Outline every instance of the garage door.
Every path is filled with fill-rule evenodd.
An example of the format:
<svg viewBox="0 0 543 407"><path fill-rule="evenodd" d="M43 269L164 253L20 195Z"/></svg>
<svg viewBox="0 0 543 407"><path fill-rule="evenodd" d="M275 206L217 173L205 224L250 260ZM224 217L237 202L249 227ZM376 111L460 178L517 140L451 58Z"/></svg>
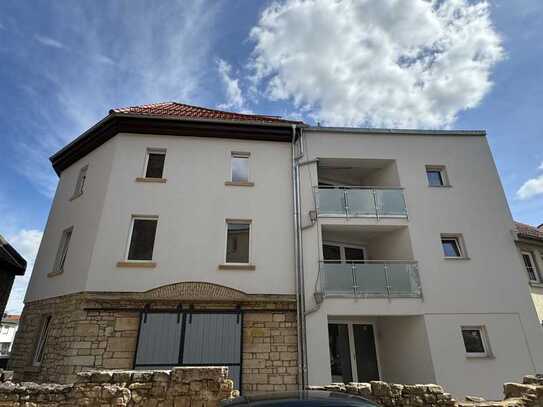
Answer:
<svg viewBox="0 0 543 407"><path fill-rule="evenodd" d="M233 379L235 388L240 389L241 373L241 338L242 316L240 312L210 312L156 313L142 314L135 364L135 369L169 369L176 366L227 366L229 370L229 376Z"/></svg>

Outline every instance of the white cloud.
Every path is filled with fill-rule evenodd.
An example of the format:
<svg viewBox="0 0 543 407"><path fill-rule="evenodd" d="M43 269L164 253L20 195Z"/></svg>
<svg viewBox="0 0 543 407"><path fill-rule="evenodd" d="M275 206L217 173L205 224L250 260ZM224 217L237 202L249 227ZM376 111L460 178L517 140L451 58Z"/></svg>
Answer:
<svg viewBox="0 0 543 407"><path fill-rule="evenodd" d="M537 195L543 194L543 175L527 180L519 189L516 194L517 198L523 200L531 198Z"/></svg>
<svg viewBox="0 0 543 407"><path fill-rule="evenodd" d="M490 73L493 66L504 57L500 38L491 24L489 6L486 1L452 0L336 0L287 0L273 3L265 9L250 35L255 44L250 63L253 85L262 91L270 100L290 100L297 108L310 107L310 116L326 125L406 127L425 127L434 128L451 126L460 111L477 106L491 87Z"/></svg>
<svg viewBox="0 0 543 407"><path fill-rule="evenodd" d="M542 161L538 168L539 170L543 170L543 163Z"/></svg>
<svg viewBox="0 0 543 407"><path fill-rule="evenodd" d="M64 44L52 38L45 36L39 35L35 35L34 38L40 43L45 46L60 49L65 48Z"/></svg>
<svg viewBox="0 0 543 407"><path fill-rule="evenodd" d="M239 79L234 79L232 76L232 68L230 64L221 59L217 59L217 69L220 77L225 89L226 97L226 102L218 106L221 109L236 109L240 111L246 110L244 106L245 102L239 83Z"/></svg>
<svg viewBox="0 0 543 407"><path fill-rule="evenodd" d="M27 268L24 276L16 277L6 309L6 312L12 314L19 314L22 310L24 297L33 268L35 259L41 240L43 234L42 231L31 229L29 230L23 229L10 236L6 236L6 238L11 245L24 257L27 262Z"/></svg>

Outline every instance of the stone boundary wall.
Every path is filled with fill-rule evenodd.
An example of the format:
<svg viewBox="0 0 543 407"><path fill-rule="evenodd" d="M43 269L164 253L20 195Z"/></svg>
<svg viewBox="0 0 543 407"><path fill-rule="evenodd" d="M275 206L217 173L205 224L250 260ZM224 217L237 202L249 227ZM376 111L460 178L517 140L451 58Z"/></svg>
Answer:
<svg viewBox="0 0 543 407"><path fill-rule="evenodd" d="M504 399L499 401L488 401L482 398L473 396L467 396L465 401L459 402L452 398L451 394L444 391L443 387L435 384L419 384L411 385L391 384L380 381L374 381L366 383L333 384L325 386L308 386L308 389L317 390L336 391L360 396L374 401L385 407L513 407L543 407L543 376L524 376L522 384L514 383L504 383Z"/></svg>
<svg viewBox="0 0 543 407"><path fill-rule="evenodd" d="M213 407L218 406L220 400L231 398L235 393L232 380L227 378L227 368L206 367L200 368L185 367L162 371L92 371L79 373L75 384L62 385L56 384L39 384L27 382L12 383L12 372L1 372L0 395L0 407L72 407L76 406L99 407L114 406L118 407L131 406L160 407Z"/></svg>

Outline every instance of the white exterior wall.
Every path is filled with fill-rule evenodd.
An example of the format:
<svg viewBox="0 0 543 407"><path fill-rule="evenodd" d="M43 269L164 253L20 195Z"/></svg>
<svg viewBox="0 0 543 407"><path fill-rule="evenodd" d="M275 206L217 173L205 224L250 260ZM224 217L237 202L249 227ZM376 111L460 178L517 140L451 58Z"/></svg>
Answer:
<svg viewBox="0 0 543 407"><path fill-rule="evenodd" d="M514 241L513 233L514 225L486 139L480 136L436 135L407 135L321 132L317 131L305 132L305 161L321 158L389 159L396 161L400 184L404 189L409 219L332 219L320 218L316 225L304 230L304 263L307 309L315 307L313 296L321 247L321 224L366 225L407 224L414 260L418 261L424 299L360 299L326 298L318 311L308 317L308 352L310 385L330 381L326 323L330 316L353 316L424 315L436 380L457 395L471 391L492 398L501 397L500 387L505 377L518 380L523 374L543 372L543 332L538 322L525 279L518 277L523 269ZM492 326L489 340L495 352L495 360L466 358L463 349L459 349L460 327L471 324L473 314L481 325ZM303 224L310 225L308 212L315 209L311 189L318 182L316 164L308 164L301 171ZM466 243L469 260L444 260L440 240L440 233L461 233ZM432 188L428 186L425 165L445 165L451 188ZM446 330L455 336L438 348L436 344ZM484 378L472 380L470 387L465 377L477 378L476 371L485 371ZM506 348L499 345L503 341L518 344ZM405 353L406 361L415 358L415 354ZM520 362L514 364L508 363L512 358Z"/></svg>
<svg viewBox="0 0 543 407"><path fill-rule="evenodd" d="M18 328L18 324L10 323L0 323L0 343L9 343L9 352L11 352L12 347L16 332L17 332Z"/></svg>
<svg viewBox="0 0 543 407"><path fill-rule="evenodd" d="M85 290L88 273L95 246L97 232L110 176L111 168L116 146L116 140L112 139L99 147L61 173L59 181L47 222L25 298L25 302L66 294L80 292ZM47 276L53 269L63 230L73 226L73 230L68 252L65 262L65 273L52 277ZM87 176L83 195L71 201L79 173L85 165L88 165Z"/></svg>
<svg viewBox="0 0 543 407"><path fill-rule="evenodd" d="M119 134L81 160L63 171L38 256L26 300L31 301L81 291L144 291L167 284L185 281L202 281L220 284L250 293L275 294L294 294L291 155L290 143L191 137ZM132 215L155 215L159 217L153 255L156 268L136 268L116 267L117 262L125 260L130 224ZM218 265L225 262L226 218L251 219L251 263L257 267L254 271L232 270L218 270ZM134 181L143 174L147 148L167 149L164 176L166 183L145 183ZM251 187L225 186L225 181L230 180L230 151L250 152L249 177L255 185ZM63 274L53 277L46 277L52 267L63 229L73 225L74 229ZM79 169L89 163L85 195L70 202Z"/></svg>

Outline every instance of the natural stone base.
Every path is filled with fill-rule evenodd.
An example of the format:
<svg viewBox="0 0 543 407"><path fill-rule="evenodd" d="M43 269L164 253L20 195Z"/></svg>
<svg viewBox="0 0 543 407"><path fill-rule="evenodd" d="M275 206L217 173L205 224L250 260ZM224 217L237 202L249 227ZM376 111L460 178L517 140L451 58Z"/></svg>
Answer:
<svg viewBox="0 0 543 407"><path fill-rule="evenodd" d="M219 405L219 401L234 396L233 383L227 376L227 368L176 368L170 371L99 371L82 373L77 376L77 383L68 385L24 383L16 384L8 381L0 384L0 406L9 407L30 406L34 407L113 406L142 406L165 407L190 406L214 407Z"/></svg>
<svg viewBox="0 0 543 407"><path fill-rule="evenodd" d="M15 381L70 383L75 381L77 373L91 369L132 369L134 364L141 310L147 307L153 310L175 310L179 305L192 306L194 310L209 309L243 309L242 378L242 392L293 390L297 389L297 348L295 299L291 295L277 296L250 295L223 287L205 283L182 283L153 290L147 293L80 293L27 303L22 314L19 328L9 362L9 368L15 371ZM52 316L42 363L38 366L33 366L33 358L44 317Z"/></svg>

